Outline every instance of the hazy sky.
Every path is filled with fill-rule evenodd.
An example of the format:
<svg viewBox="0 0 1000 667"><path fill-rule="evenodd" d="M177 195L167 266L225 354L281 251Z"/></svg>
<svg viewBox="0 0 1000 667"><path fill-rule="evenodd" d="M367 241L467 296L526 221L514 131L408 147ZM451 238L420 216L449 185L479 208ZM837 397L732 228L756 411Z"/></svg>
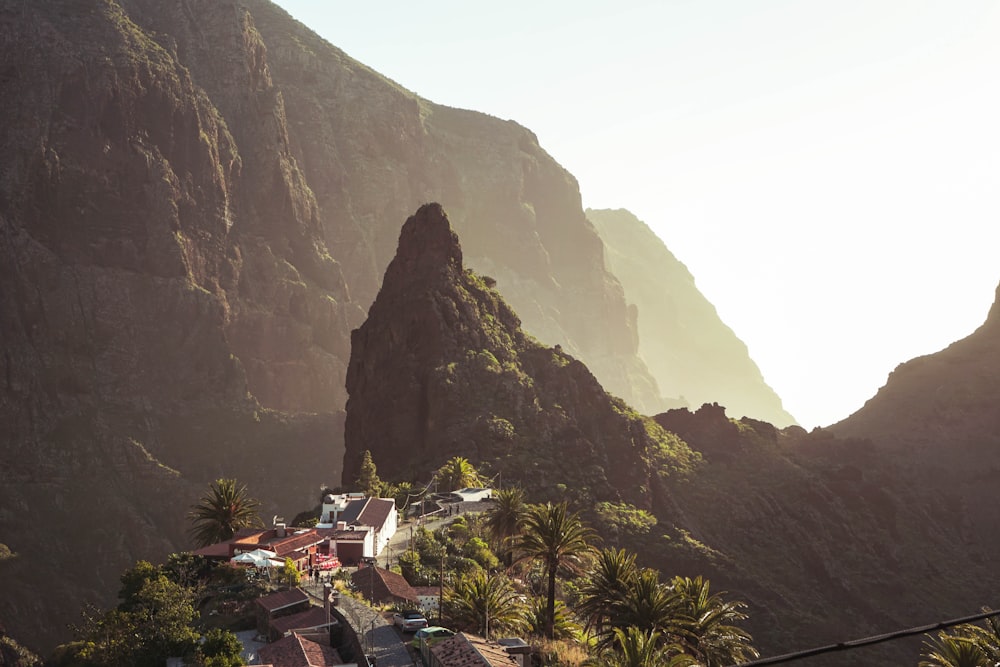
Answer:
<svg viewBox="0 0 1000 667"><path fill-rule="evenodd" d="M651 226L695 277L697 285L742 340L787 409L806 427L831 424L863 406L900 362L938 350L974 331L988 314L1000 272L1000 0L702 0L530 2L477 3L466 0L350 3L327 0L279 0L280 5L345 52L429 100L515 120L535 132L544 148L579 179L585 207L629 209Z"/></svg>

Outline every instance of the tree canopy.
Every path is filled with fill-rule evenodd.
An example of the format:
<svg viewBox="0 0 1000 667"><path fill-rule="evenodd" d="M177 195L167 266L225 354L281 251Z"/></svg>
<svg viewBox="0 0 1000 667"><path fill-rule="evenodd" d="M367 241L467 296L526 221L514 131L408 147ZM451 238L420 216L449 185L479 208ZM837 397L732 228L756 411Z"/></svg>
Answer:
<svg viewBox="0 0 1000 667"><path fill-rule="evenodd" d="M197 546L205 546L231 539L240 528L264 525L258 515L260 503L249 496L245 485L240 484L234 479L220 478L211 484L209 491L188 513L188 518L193 523L189 533Z"/></svg>

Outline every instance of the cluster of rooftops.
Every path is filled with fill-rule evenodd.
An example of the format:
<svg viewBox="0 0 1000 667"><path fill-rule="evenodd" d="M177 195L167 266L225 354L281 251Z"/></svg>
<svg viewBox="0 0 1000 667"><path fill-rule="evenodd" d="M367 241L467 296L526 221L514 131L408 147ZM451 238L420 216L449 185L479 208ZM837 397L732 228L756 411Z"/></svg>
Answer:
<svg viewBox="0 0 1000 667"><path fill-rule="evenodd" d="M360 566L352 575L352 587L374 604L387 604L402 608L417 608L436 615L440 598L440 587L413 587L399 574L378 567L375 558L397 530L398 516L394 499L366 497L361 494L328 494L323 500L319 524L309 528L290 528L276 518L271 528L248 528L239 530L232 539L199 549L192 553L211 559L264 567L284 566L287 558L302 572L314 574L334 566ZM269 642L258 651L259 664L277 667L327 667L365 665L369 658L361 652L356 637L354 643L344 641L346 618L336 609L336 598L330 583L323 586L322 606L315 605L307 592L297 587L260 597L254 602L258 635ZM435 667L525 667L530 647L519 639L491 641L463 632L429 642L418 641L423 663ZM455 494L458 501L478 501L489 497L489 489L464 489ZM345 647L353 662L345 662L341 653Z"/></svg>

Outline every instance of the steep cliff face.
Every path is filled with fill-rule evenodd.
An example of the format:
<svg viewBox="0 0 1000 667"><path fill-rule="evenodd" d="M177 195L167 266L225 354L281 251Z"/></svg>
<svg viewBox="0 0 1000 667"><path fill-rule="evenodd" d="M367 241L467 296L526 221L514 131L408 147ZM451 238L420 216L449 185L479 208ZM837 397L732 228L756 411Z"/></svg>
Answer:
<svg viewBox="0 0 1000 667"><path fill-rule="evenodd" d="M419 478L457 453L531 488L557 496L568 495L591 505L595 499L625 500L649 508L652 499L644 493L653 470L688 469L694 460L686 446L637 415L621 401L607 394L585 366L558 348L548 348L521 331L519 319L492 286L493 281L464 268L462 250L440 205L424 205L403 225L397 251L365 323L352 334L352 352L347 379L348 399L345 432L344 482L350 484L357 475L363 452L370 449L382 475L390 479ZM572 459L573 470L560 464Z"/></svg>
<svg viewBox="0 0 1000 667"><path fill-rule="evenodd" d="M266 0L246 0L267 49L271 75L286 104L291 148L316 197L327 245L343 266L352 297L360 304L372 303L385 269L394 252L400 222L425 201L440 201L446 206L455 229L462 236L467 265L496 278L505 297L521 315L526 330L547 344L557 344L586 362L608 389L649 415L665 407L654 379L636 353L637 338L617 279L604 269L602 244L584 217L577 181L548 155L528 129L484 114L440 106L420 98L374 72L321 39Z"/></svg>
<svg viewBox="0 0 1000 667"><path fill-rule="evenodd" d="M383 478L425 479L450 456L461 455L524 487L534 500L571 500L593 520L602 521L600 501L626 503L651 512L658 520L647 534L616 538L606 531L605 540L637 551L641 562L669 574L708 575L716 587L748 602L755 642L767 655L860 637L968 612L989 601L982 591L991 552L987 544L970 533L971 523L962 509L927 495L913 470L865 439L839 439L822 430L780 429L760 420L728 418L719 404L706 404L694 412L679 408L646 420L604 392L585 366L557 348L544 347L521 331L518 318L488 280L464 268L462 250L440 206L425 205L403 225L397 251L365 323L354 332L347 381L344 484L355 480L364 450L370 450ZM916 660L919 645L897 644L867 653L873 664L907 664Z"/></svg>
<svg viewBox="0 0 1000 667"><path fill-rule="evenodd" d="M639 354L655 377L664 396L677 397L691 407L713 402L723 404L732 417L747 416L783 427L796 423L794 419L782 406L781 399L765 382L759 369L750 357L746 346L719 317L715 309L699 291L692 276L648 226L626 210L589 210L585 212L605 244L607 265L624 287L626 302L635 306L638 320Z"/></svg>
<svg viewBox="0 0 1000 667"><path fill-rule="evenodd" d="M602 491L637 474L606 454L634 448L668 460L674 443L665 433L650 437L635 413L606 397L578 356L612 391L649 415L663 407L656 383L637 353L639 337L620 284L604 267L602 243L584 216L575 179L546 154L532 133L515 123L424 101L328 45L266 0L40 0L0 4L0 399L0 539L20 556L0 563L0 616L13 635L44 649L61 640L82 599L110 602L124 566L189 546L183 534L185 509L216 476L236 476L266 502L266 512L291 512L313 504L315 489L340 477L350 331L362 321L395 249L400 222L423 201L445 201L465 239L468 264L493 277L534 335L566 352L526 344L514 370L499 371L493 387L499 397L521 383L536 386L523 411L508 417L499 408L481 419L481 447L498 465L528 465L529 438L501 457L497 443L510 443L508 425L573 441L590 467L579 477ZM575 416L560 407L580 392L596 402ZM493 363L485 356L453 361L459 369ZM534 475L554 482L551 461L542 461ZM617 419L624 423L607 435L599 422ZM443 435L444 453L458 450L457 441ZM477 409L451 394L456 411ZM52 621L46 629L31 621L42 614Z"/></svg>
<svg viewBox="0 0 1000 667"><path fill-rule="evenodd" d="M273 166L265 177L246 167L241 148L218 111L171 54L149 38L115 3L98 0L83 3L35 2L0 9L0 41L4 53L0 187L0 379L0 458L0 539L19 555L0 564L0 616L13 636L46 649L63 638L83 599L113 599L120 571L140 557L156 560L189 544L183 534L185 509L216 475L239 476L274 509L307 506L320 480L315 472L286 465L305 458L337 469L337 413L298 416L265 411L252 393L239 339L246 320L261 319L277 330L303 328L310 343L345 336L347 321L337 317L338 285L318 234L311 233L292 173ZM254 332L253 344L275 351L282 344ZM276 198L287 207L281 214L260 215Z"/></svg>

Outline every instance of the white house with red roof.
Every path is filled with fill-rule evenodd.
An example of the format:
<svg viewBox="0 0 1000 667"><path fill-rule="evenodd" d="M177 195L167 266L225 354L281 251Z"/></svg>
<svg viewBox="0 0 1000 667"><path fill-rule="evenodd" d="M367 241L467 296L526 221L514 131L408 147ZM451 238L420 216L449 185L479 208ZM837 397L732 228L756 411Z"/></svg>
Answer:
<svg viewBox="0 0 1000 667"><path fill-rule="evenodd" d="M323 499L319 528L333 528L340 530L354 528L370 527L373 532L373 552L365 556L377 556L396 532L398 525L398 512L395 505L395 500L391 498L364 497L359 494L329 494Z"/></svg>

